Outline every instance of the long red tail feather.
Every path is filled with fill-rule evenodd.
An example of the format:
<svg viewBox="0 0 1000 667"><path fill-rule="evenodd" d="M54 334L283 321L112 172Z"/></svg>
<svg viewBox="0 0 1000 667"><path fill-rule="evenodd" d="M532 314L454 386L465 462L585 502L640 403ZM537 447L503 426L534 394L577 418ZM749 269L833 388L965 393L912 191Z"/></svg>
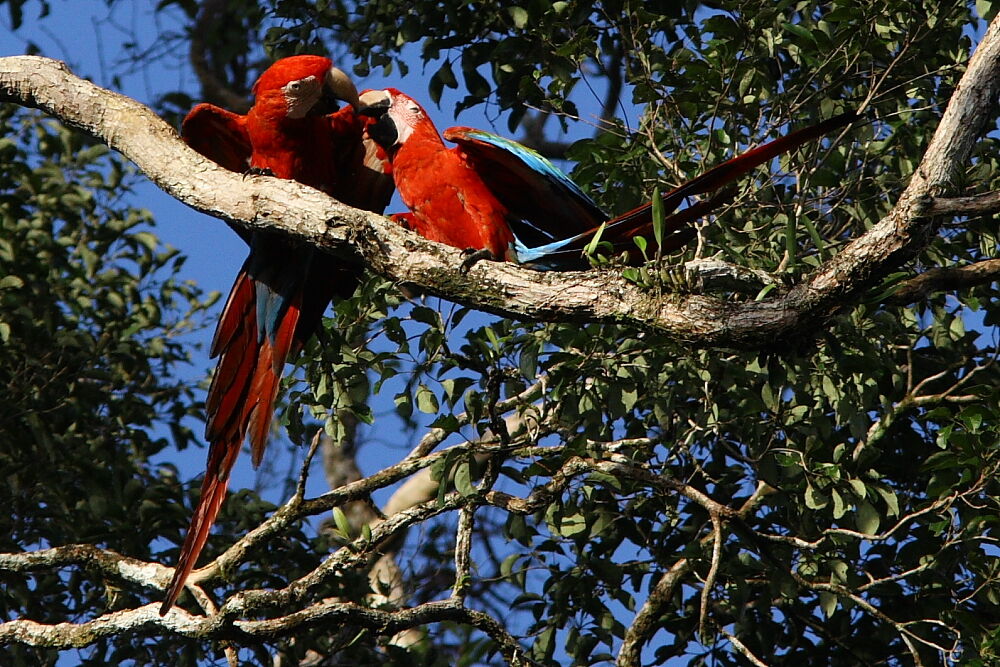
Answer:
<svg viewBox="0 0 1000 667"><path fill-rule="evenodd" d="M166 614L177 598L204 547L225 496L229 476L245 437L249 436L254 466L259 464L264 451L286 357L295 344L295 335L300 317L301 293L297 293L283 313L273 336L259 335L256 291L267 287L255 283L245 271L241 271L234 285L219 322L213 343L213 351L219 359L206 402L207 419L206 437L211 444L201 495L190 524L167 595L160 609L160 615Z"/></svg>
<svg viewBox="0 0 1000 667"><path fill-rule="evenodd" d="M226 493L230 473L239 451L241 438L234 440L218 440L211 446L206 474L203 480L199 502L194 514L170 585L159 611L161 616L168 612L178 597L206 542L211 528L220 509Z"/></svg>
<svg viewBox="0 0 1000 667"><path fill-rule="evenodd" d="M665 213L669 214L687 197L710 192L726 185L760 165L780 155L855 121L858 116L850 111L796 131L743 153L686 182L661 197ZM606 225L606 234L632 236L646 232L636 230L652 226L652 204L647 203L615 218Z"/></svg>
<svg viewBox="0 0 1000 667"><path fill-rule="evenodd" d="M694 231L687 225L705 216L731 197L731 193L723 192L674 213L677 207L688 197L718 190L756 167L782 154L856 120L858 116L852 112L839 115L816 124L796 131L741 154L678 186L660 197L665 215L663 234L663 251L667 252L681 248L695 236ZM642 235L649 241L653 236L652 202L635 208L604 223L601 238L602 243L610 243L615 253L633 249L632 238ZM544 253L544 260L571 264L580 260L580 253L591 241L598 228L575 236L556 250Z"/></svg>

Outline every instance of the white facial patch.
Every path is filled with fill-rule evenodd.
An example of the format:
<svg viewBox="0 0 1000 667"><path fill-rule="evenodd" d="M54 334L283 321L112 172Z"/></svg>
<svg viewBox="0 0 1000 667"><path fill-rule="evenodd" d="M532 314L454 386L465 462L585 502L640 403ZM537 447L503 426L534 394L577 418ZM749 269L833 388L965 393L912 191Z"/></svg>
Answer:
<svg viewBox="0 0 1000 667"><path fill-rule="evenodd" d="M302 79L291 81L282 88L287 105L287 117L292 118L303 118L321 98L321 83L316 77L311 75Z"/></svg>
<svg viewBox="0 0 1000 667"><path fill-rule="evenodd" d="M402 145L412 133L415 126L420 122L424 115L420 107L411 100L404 98L395 98L391 103L393 111L392 115L397 131L397 144Z"/></svg>

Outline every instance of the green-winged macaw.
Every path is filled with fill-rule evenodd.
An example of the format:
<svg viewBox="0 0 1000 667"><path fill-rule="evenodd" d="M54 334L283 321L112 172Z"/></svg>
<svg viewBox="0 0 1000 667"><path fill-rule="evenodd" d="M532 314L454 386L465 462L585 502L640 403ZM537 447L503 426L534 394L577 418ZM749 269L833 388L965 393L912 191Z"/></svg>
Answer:
<svg viewBox="0 0 1000 667"><path fill-rule="evenodd" d="M348 267L332 256L293 243L278 233L239 233L250 244L250 253L236 279L217 326L210 353L219 359L206 400L208 459L200 497L160 613L166 614L179 594L202 549L225 496L229 476L244 439L249 439L254 466L260 463L267 441L276 397L286 359L298 352L316 329L331 299L352 296L357 284L357 268ZM196 106L183 121L182 136L191 147L229 170L268 174L312 186L352 206L381 213L393 194L384 151L370 140L365 132L374 120L357 114L358 94L350 78L324 57L304 55L280 59L263 72L253 87L254 105L244 117L207 103ZM337 111L336 99L349 103Z"/></svg>
<svg viewBox="0 0 1000 667"><path fill-rule="evenodd" d="M459 126L445 130L444 137L458 146L448 148L424 109L415 100L395 89L366 91L361 97L361 113L379 119L368 134L388 152L397 191L410 211L393 217L426 238L464 249L484 251L493 257L549 269L586 268L580 253L600 229L600 241L610 243L617 253L634 246L633 237L643 234L652 244L653 218L651 202L611 219L567 175L538 153L518 143L484 131ZM679 248L693 237L690 223L706 215L726 198L719 195L674 212L687 197L713 192L766 161L854 121L856 115L849 112L799 130L734 157L661 196L665 215L663 252Z"/></svg>

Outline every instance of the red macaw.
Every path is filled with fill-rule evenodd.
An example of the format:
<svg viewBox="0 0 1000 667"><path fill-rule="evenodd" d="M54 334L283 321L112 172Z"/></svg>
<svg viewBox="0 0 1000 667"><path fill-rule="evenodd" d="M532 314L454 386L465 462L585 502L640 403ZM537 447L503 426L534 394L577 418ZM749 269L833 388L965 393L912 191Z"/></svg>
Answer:
<svg viewBox="0 0 1000 667"><path fill-rule="evenodd" d="M459 145L448 149L426 112L415 100L395 89L367 91L361 96L361 113L380 119L369 130L370 136L389 152L396 188L411 213L397 214L394 218L429 239L464 249L485 251L494 258L529 264L539 268L585 268L581 253L601 227L600 241L610 243L617 253L630 248L636 235L650 236L653 226L651 202L611 219L557 167L536 152L516 142L479 130L457 126L446 130L443 137ZM717 207L727 197L719 195L673 213L686 197L713 192L766 161L855 120L855 113L846 113L792 133L744 153L675 188L661 197L666 220L663 251L680 248L694 236L689 224Z"/></svg>
<svg viewBox="0 0 1000 667"><path fill-rule="evenodd" d="M179 594L204 545L224 497L232 467L245 437L249 438L254 466L260 463L267 440L276 397L286 358L297 353L316 329L333 297L349 298L357 286L357 270L324 253L294 244L277 233L239 233L250 245L250 253L235 282L217 326L210 353L220 358L206 399L208 459L200 497L160 614L166 614ZM227 168L239 172L253 171L302 182L355 207L382 212L393 191L384 152L367 137L365 129L376 121L355 113L359 96L351 80L326 57L303 55L278 60L261 75L253 87L255 103L245 117L209 104L198 104L183 121L182 136L192 148ZM337 112L335 98L351 104Z"/></svg>

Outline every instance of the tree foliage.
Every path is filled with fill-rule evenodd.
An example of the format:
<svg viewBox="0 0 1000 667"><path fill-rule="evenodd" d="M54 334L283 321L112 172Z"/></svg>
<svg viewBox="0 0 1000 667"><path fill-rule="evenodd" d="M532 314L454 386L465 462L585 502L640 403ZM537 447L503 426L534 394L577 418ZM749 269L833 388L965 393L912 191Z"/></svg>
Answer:
<svg viewBox="0 0 1000 667"><path fill-rule="evenodd" d="M405 462L326 496L286 506L296 520L200 585L220 604L249 590L227 617L274 620L336 600L348 604L290 632L254 635L244 628L203 636L232 641L245 658L437 664L657 664L676 658L692 664L992 664L997 660L1000 584L995 563L1000 427L996 281L932 292L913 304L894 297L910 278L928 269L973 265L997 256L995 215L945 219L940 233L855 302L843 302L822 329L760 349L702 349L621 324L535 323L493 318L435 299L403 299L397 288L373 275L355 298L342 302L290 385L282 426L303 442L317 423L338 439L357 422L361 456L382 442L422 444ZM335 48L341 61L405 89L417 45L435 102L447 87L464 92L455 112L483 105L527 132L534 109L572 124L592 87L623 91L620 107L596 94L601 124L569 148L574 178L611 211L623 211L750 144L852 107L867 121L746 179L730 206L703 228L697 244L665 262L712 256L771 274L781 288L800 279L887 215L916 168L982 30L992 2L854 2L568 3L282 2L160 3L161 11L183 11L194 37L221 10L237 16L211 56L202 94L240 66L231 91L242 96L264 54L233 45L262 45L270 57ZM149 463L172 439L183 448L199 395L175 375L187 356L173 334L198 321L206 305L175 252L158 246L146 214L127 203L128 168L97 145L38 117L7 110L2 119L0 377L8 391L0 422L10 526L3 549L11 553L67 544L94 544L138 559L170 562L191 506L171 468ZM4 616L48 623L91 618L158 600L159 590L70 569L2 570ZM87 659L160 662L179 648L192 664L221 646L163 628L101 639ZM246 491L226 504L213 557L274 509ZM998 187L997 140L986 136L949 194L985 193ZM371 492L388 488L402 498L406 479L423 480L422 496L385 520L367 508ZM363 609L428 611L426 619L396 627L362 615ZM673 290L655 263L627 275L650 290ZM366 575L380 553L396 563L392 581ZM22 664L53 654L12 642L7 649ZM424 605L451 600L485 617L445 613ZM303 517L334 509L328 523L316 531ZM210 614L215 610L188 597L186 610ZM733 301L769 297L732 291Z"/></svg>

